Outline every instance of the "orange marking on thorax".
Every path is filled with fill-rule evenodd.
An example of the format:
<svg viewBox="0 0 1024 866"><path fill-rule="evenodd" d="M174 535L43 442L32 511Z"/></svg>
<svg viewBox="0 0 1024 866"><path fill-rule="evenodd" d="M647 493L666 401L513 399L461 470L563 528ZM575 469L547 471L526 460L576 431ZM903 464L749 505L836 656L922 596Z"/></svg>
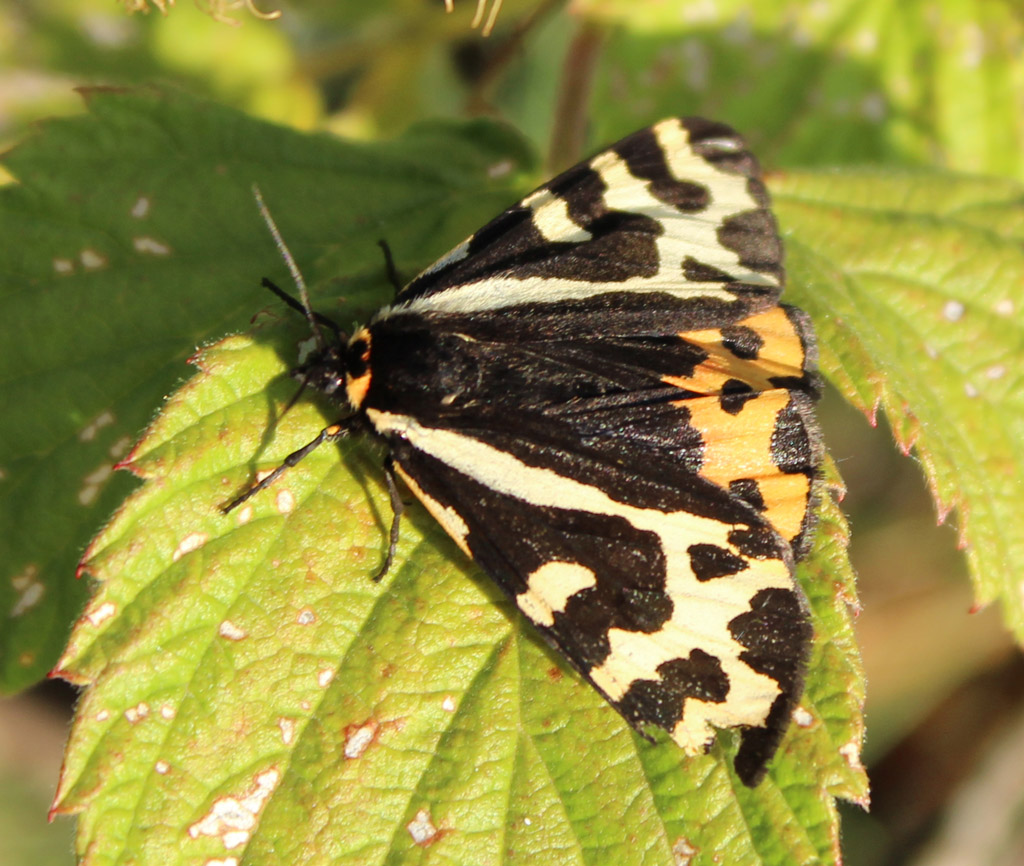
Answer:
<svg viewBox="0 0 1024 866"><path fill-rule="evenodd" d="M366 343L366 348L361 357L366 364L366 372L357 377L353 377L346 371L346 391L350 404L355 408L359 409L365 399L371 383L371 377L372 371L370 366L371 336L366 328L362 328L350 339L350 344L362 338Z"/></svg>

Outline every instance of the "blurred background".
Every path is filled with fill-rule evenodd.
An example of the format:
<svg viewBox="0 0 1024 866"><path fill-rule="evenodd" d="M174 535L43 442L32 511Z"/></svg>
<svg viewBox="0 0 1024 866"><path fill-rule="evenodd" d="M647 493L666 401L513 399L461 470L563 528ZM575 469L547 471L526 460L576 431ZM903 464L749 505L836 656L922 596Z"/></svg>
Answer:
<svg viewBox="0 0 1024 866"><path fill-rule="evenodd" d="M564 2L508 0L502 5L455 0L450 13L442 0L323 0L286 4L178 0L178 5L104 0L9 0L0 19L0 148L6 149L31 133L34 121L84 110L75 88L85 85L176 86L286 125L369 139L392 136L416 120L439 115L491 114L508 120L536 144L551 168L560 168L593 147L669 114L702 114L732 122L747 135L766 168L854 164L927 165L1021 178L1024 173L1022 134L1024 21L1015 3L893 2ZM856 623L868 679L866 762L872 782L872 809L843 805L843 853L847 864L1024 864L1021 810L1024 773L1024 667L996 608L976 610L953 516L941 527L915 457L900 454L883 419L875 426L831 391L822 409L826 441L849 490L843 506L850 520L862 610ZM48 682L0 700L0 866L71 863L72 820L45 821L76 694L64 683Z"/></svg>

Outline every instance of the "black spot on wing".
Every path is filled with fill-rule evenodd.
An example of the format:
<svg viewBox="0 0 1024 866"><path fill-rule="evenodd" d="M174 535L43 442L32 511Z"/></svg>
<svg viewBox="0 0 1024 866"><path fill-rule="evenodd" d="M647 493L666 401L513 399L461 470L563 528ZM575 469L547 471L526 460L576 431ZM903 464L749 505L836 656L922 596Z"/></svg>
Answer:
<svg viewBox="0 0 1024 866"><path fill-rule="evenodd" d="M765 209L745 211L727 218L718 229L717 236L720 244L736 253L742 266L758 272L770 275L781 283L784 276L782 265L783 251L775 220L770 211Z"/></svg>
<svg viewBox="0 0 1024 866"><path fill-rule="evenodd" d="M816 471L817 461L811 434L806 425L806 418L791 404L778 413L771 439L771 455L774 463L782 472L790 474L812 474Z"/></svg>
<svg viewBox="0 0 1024 866"><path fill-rule="evenodd" d="M565 201L570 218L578 225L588 226L609 213L604 197L607 187L601 176L586 163L581 163L567 170L542 187Z"/></svg>
<svg viewBox="0 0 1024 866"><path fill-rule="evenodd" d="M711 193L704 184L676 179L669 170L664 149L660 146L652 129L645 129L627 137L614 146L614 151L626 164L630 173L641 181L647 181L650 193L661 202L684 213L698 213L706 209L711 201Z"/></svg>
<svg viewBox="0 0 1024 866"><path fill-rule="evenodd" d="M729 542L735 547L746 557L760 560L781 558L783 549L787 546L772 529L766 525L760 526L749 526L745 528L732 530L728 537Z"/></svg>
<svg viewBox="0 0 1024 866"><path fill-rule="evenodd" d="M806 657L812 633L804 605L796 589L773 588L760 590L750 601L750 610L739 615L730 622L729 628L735 640L746 648L740 657L751 669L768 676L780 683L784 691L792 689Z"/></svg>
<svg viewBox="0 0 1024 866"><path fill-rule="evenodd" d="M690 282L731 283L736 281L736 277L723 270L699 261L691 256L687 256L682 263L683 277Z"/></svg>
<svg viewBox="0 0 1024 866"><path fill-rule="evenodd" d="M633 726L638 728L645 724L653 724L671 731L683 716L683 704L687 698L716 703L725 701L729 692L729 680L717 658L700 649L693 649L688 658L675 659L662 663L657 669L660 680L635 680L615 706Z"/></svg>
<svg viewBox="0 0 1024 866"><path fill-rule="evenodd" d="M795 702L795 695L781 694L774 701L763 726L746 728L742 733L739 747L734 762L736 772L741 781L748 787L756 787L766 775L768 763L774 756L789 725Z"/></svg>
<svg viewBox="0 0 1024 866"><path fill-rule="evenodd" d="M746 360L756 360L764 343L763 337L750 327L742 325L727 325L721 329L723 340L723 346L731 352L735 357Z"/></svg>
<svg viewBox="0 0 1024 866"><path fill-rule="evenodd" d="M688 549L692 567L697 580L702 581L733 575L748 568L748 563L742 558L725 549L713 544L701 543L692 545Z"/></svg>
<svg viewBox="0 0 1024 866"><path fill-rule="evenodd" d="M722 170L750 177L759 177L760 168L755 158L746 147L744 139L731 127L723 123L698 117L685 117L680 119L682 126L687 130L691 149L710 163Z"/></svg>
<svg viewBox="0 0 1024 866"><path fill-rule="evenodd" d="M765 765L775 752L786 729L802 688L804 673L813 634L802 598L798 589L764 589L751 598L751 610L732 619L730 630L734 638L746 648L740 655L740 660L756 671L772 678L779 684L781 693L773 704L764 726L744 731L735 765L739 776L746 785L755 785L763 775Z"/></svg>
<svg viewBox="0 0 1024 866"><path fill-rule="evenodd" d="M822 492L821 468L824 457L824 444L814 411L813 399L817 398L817 393L810 394L792 390L789 405L777 415L770 446L773 461L783 473L805 475L810 481L809 496L803 516L800 530L791 542L794 558L798 561L804 558L809 551L817 518L818 503Z"/></svg>
<svg viewBox="0 0 1024 866"><path fill-rule="evenodd" d="M729 482L729 492L734 496L746 502L759 512L766 511L766 505L758 483L755 479L746 478L744 479L735 479Z"/></svg>
<svg viewBox="0 0 1024 866"><path fill-rule="evenodd" d="M756 398L757 394L748 383L733 378L723 383L719 400L720 405L723 411L731 415L738 415L749 401Z"/></svg>

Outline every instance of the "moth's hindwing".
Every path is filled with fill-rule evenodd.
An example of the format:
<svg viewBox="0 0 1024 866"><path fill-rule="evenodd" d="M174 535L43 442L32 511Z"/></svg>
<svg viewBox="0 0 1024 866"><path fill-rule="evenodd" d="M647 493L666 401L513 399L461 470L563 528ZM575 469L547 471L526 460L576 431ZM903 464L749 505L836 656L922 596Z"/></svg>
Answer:
<svg viewBox="0 0 1024 866"><path fill-rule="evenodd" d="M707 749L720 727L743 732L735 767L744 783L756 784L777 747L799 696L812 633L805 600L793 577L794 563L808 548L823 450L811 407L818 394L812 331L802 312L777 304L783 278L781 245L755 160L729 127L695 119L675 119L634 134L535 191L421 274L355 338L361 366L349 375L348 398L388 445L400 475L458 544L488 573L540 631L637 730L659 725L689 754Z"/></svg>

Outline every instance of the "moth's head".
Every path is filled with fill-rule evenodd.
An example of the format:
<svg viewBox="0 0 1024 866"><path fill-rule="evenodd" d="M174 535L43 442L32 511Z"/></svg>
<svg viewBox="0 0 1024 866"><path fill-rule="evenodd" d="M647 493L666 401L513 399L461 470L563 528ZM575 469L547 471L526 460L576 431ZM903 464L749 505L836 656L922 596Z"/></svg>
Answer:
<svg viewBox="0 0 1024 866"><path fill-rule="evenodd" d="M305 387L310 387L331 397L344 387L346 378L346 364L347 346L337 344L328 344L317 348L308 355L305 360L291 371L292 376L302 382Z"/></svg>

